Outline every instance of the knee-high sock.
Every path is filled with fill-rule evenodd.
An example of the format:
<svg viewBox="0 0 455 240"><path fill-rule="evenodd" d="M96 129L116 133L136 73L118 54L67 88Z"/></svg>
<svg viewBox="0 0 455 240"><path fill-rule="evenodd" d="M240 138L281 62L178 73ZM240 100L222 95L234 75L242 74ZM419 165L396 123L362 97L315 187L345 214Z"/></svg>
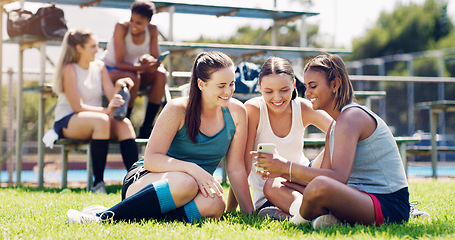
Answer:
<svg viewBox="0 0 455 240"><path fill-rule="evenodd" d="M112 220L138 220L154 218L155 219L159 218L165 213L176 209L176 206L171 194L167 180L163 179L147 186L135 194L125 199L121 202L107 210L104 212L114 212Z"/></svg>
<svg viewBox="0 0 455 240"><path fill-rule="evenodd" d="M94 183L92 184L96 185L99 182L103 181L104 175L105 166L107 161L107 157L108 151L109 140L103 140L93 139L90 144L90 152L92 160L92 164L94 177Z"/></svg>
<svg viewBox="0 0 455 240"><path fill-rule="evenodd" d="M151 130L153 123L153 122L160 107L160 104L156 104L149 102L147 106L147 107L143 123L142 127L145 130L151 131Z"/></svg>
<svg viewBox="0 0 455 240"><path fill-rule="evenodd" d="M137 145L135 141L135 139L127 139L119 142L120 148L121 153L124 164L127 170L129 170L134 163L138 160L138 150Z"/></svg>
<svg viewBox="0 0 455 240"><path fill-rule="evenodd" d="M127 111L126 118L130 119L130 118L132 111L133 108L127 108Z"/></svg>
<svg viewBox="0 0 455 240"><path fill-rule="evenodd" d="M191 200L191 201L182 207L180 207L174 210L168 212L162 215L161 220L172 221L185 221L189 222L198 221L202 218L198 209L197 205L196 205L194 200Z"/></svg>

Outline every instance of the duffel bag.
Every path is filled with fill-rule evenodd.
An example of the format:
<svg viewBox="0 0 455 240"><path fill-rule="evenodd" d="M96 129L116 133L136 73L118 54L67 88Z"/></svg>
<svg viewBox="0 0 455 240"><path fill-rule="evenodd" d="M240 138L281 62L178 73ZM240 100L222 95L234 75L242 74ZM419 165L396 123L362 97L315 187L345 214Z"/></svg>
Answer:
<svg viewBox="0 0 455 240"><path fill-rule="evenodd" d="M64 36L68 29L66 22L64 18L64 13L62 9L55 7L55 5L51 5L51 6L39 8L29 21L29 24L27 34L35 35L39 37L48 38L63 39Z"/></svg>
<svg viewBox="0 0 455 240"><path fill-rule="evenodd" d="M7 32L10 37L14 37L20 35L26 34L28 30L29 21L33 15L33 13L29 11L21 9L15 9L7 13Z"/></svg>

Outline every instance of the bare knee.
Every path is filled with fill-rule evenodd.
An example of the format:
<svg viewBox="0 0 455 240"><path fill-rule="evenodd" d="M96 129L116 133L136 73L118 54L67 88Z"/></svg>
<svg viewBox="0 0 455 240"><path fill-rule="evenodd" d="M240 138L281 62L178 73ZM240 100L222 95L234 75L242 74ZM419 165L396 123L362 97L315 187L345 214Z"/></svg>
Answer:
<svg viewBox="0 0 455 240"><path fill-rule="evenodd" d="M93 127L93 133L92 138L101 139L109 138L110 134L110 120L108 115L106 114L98 114L92 119Z"/></svg>
<svg viewBox="0 0 455 240"><path fill-rule="evenodd" d="M195 199L196 204L200 213L202 217L212 218L219 219L223 214L226 208L226 203L224 198L215 196L214 198L201 196L203 195L202 194L198 194L198 195Z"/></svg>
<svg viewBox="0 0 455 240"><path fill-rule="evenodd" d="M306 202L307 201L320 202L327 197L330 192L332 188L332 183L331 185L330 181L337 181L328 177L323 176L319 176L315 178L307 185L307 186L304 192L303 191L303 196Z"/></svg>
<svg viewBox="0 0 455 240"><path fill-rule="evenodd" d="M185 173L179 172L171 172L167 177L169 183L169 187L173 198L176 203L181 202L185 203L191 201L197 194L199 190L196 182L194 178L189 175Z"/></svg>

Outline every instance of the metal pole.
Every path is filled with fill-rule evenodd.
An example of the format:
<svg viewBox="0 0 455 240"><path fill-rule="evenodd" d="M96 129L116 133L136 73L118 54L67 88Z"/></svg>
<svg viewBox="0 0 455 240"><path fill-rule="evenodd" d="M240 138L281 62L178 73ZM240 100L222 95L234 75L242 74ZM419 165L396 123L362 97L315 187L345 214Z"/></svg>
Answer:
<svg viewBox="0 0 455 240"><path fill-rule="evenodd" d="M174 6L170 6L168 11L169 13L169 27L168 40L172 42L174 41L173 33L174 23L174 18L175 8ZM172 52L171 52L168 57L167 70L169 73L167 79L168 77L168 85L172 86L176 83L174 83L172 63Z"/></svg>
<svg viewBox="0 0 455 240"><path fill-rule="evenodd" d="M302 15L301 20L300 38L300 47L306 47L308 46L307 39L307 30L306 15Z"/></svg>
<svg viewBox="0 0 455 240"><path fill-rule="evenodd" d="M7 138L7 152L8 152L12 151L13 147L14 135L13 125L14 117L14 103L13 82L13 72L12 68L9 68L8 71L9 78L8 85L8 117ZM12 156L7 159L7 169L9 177L8 184L10 186L14 185L13 184L14 160L14 159Z"/></svg>
<svg viewBox="0 0 455 240"><path fill-rule="evenodd" d="M38 187L43 187L44 177L44 150L45 152L44 144L42 140L44 133L44 123L45 121L44 116L45 98L44 94L41 90L39 94L38 118L38 133L37 137L38 145ZM45 76L46 54L46 41L42 41L40 44L40 52L41 56L40 67L40 86L44 87L45 80Z"/></svg>
<svg viewBox="0 0 455 240"><path fill-rule="evenodd" d="M21 186L21 181L22 161L22 130L23 114L22 110L23 100L22 92L23 82L23 58L24 49L20 45L19 58L19 77L17 87L17 92L16 119L17 123L16 136L16 186Z"/></svg>
<svg viewBox="0 0 455 240"><path fill-rule="evenodd" d="M3 82L2 84L3 71L2 56L3 56L2 52L3 46L3 14L4 4L0 4L0 12L1 10L0 19L0 35L1 39L0 40L0 84L1 88L0 95L0 114L3 115ZM4 155L3 154L3 120L1 116L0 118L0 156ZM2 166L0 166L0 174L2 170Z"/></svg>
<svg viewBox="0 0 455 240"><path fill-rule="evenodd" d="M379 114L381 118L385 121L386 121L386 96L385 96L379 100ZM379 76L386 76L385 61L381 59L381 60L378 65L378 70ZM385 83L384 81L380 81L379 84L379 90L381 91L385 91Z"/></svg>
<svg viewBox="0 0 455 240"><path fill-rule="evenodd" d="M408 114L408 135L411 136L415 133L415 121L414 117L415 111L415 102L414 104L415 98L415 86L413 82L409 82L411 83L407 83L407 92L408 110L407 108ZM412 76L414 75L413 66L413 60L412 58L408 60L407 61L408 76Z"/></svg>

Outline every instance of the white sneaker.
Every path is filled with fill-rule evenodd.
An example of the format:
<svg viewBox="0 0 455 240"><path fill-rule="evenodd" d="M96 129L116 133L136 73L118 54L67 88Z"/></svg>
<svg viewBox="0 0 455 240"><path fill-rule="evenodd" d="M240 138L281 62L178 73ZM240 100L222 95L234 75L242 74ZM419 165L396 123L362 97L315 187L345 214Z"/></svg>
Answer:
<svg viewBox="0 0 455 240"><path fill-rule="evenodd" d="M313 228L317 229L326 228L331 226L338 225L342 224L342 222L332 214L326 214L318 217L313 220L312 219L312 224Z"/></svg>
<svg viewBox="0 0 455 240"><path fill-rule="evenodd" d="M420 204L419 203L418 201L414 201L410 202L410 216L414 218L418 218L419 217L425 219L429 219L431 216L428 212L422 211L417 208L416 205Z"/></svg>
<svg viewBox="0 0 455 240"><path fill-rule="evenodd" d="M73 224L73 223L82 224L92 223L103 222L107 221L113 217L114 213L110 211L108 211L102 212L102 214L98 216L97 214L93 213L84 213L73 209L69 209L71 210L68 210L67 215L68 223Z"/></svg>
<svg viewBox="0 0 455 240"><path fill-rule="evenodd" d="M95 214L103 212L107 210L109 208L99 205L94 205L87 207L82 210L81 212L87 214Z"/></svg>
<svg viewBox="0 0 455 240"><path fill-rule="evenodd" d="M100 181L102 182L99 182L95 185L91 187L90 191L97 194L107 194L105 185L104 181Z"/></svg>

